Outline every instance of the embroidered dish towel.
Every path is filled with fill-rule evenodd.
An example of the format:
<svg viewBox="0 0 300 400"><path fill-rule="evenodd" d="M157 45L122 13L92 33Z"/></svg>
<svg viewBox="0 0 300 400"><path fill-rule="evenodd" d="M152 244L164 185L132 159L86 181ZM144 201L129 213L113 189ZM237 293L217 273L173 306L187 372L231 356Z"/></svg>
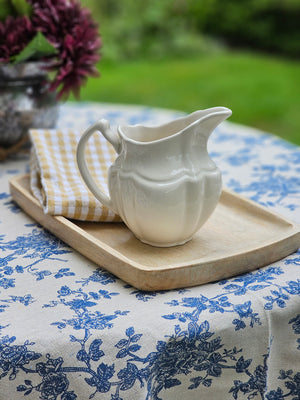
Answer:
<svg viewBox="0 0 300 400"><path fill-rule="evenodd" d="M82 132L70 130L53 130L35 129L30 131L30 137L32 142L32 146L30 168L30 183L32 192L41 204L46 214L55 215L59 215L74 219L90 221L120 221L120 217L104 206L97 200L89 190L82 179L76 161L76 152L77 144L81 136ZM107 181L107 171L109 166L114 162L116 154L111 145L104 139L102 135L95 133L88 143L86 151L86 158L89 169L97 184L108 194Z"/></svg>

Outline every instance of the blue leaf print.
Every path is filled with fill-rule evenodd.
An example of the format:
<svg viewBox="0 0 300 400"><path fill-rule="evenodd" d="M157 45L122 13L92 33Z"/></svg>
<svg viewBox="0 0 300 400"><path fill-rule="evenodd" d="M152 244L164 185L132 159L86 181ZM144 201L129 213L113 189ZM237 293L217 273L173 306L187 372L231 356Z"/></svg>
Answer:
<svg viewBox="0 0 300 400"><path fill-rule="evenodd" d="M245 372L246 372L252 361L251 359L246 360L245 361L243 356L241 356L238 360L236 364L236 372L240 373Z"/></svg>
<svg viewBox="0 0 300 400"><path fill-rule="evenodd" d="M126 368L120 370L118 374L117 375L118 378L122 381L120 385L120 390L124 391L130 389L135 383L138 376L138 369L136 365L132 363L128 362Z"/></svg>
<svg viewBox="0 0 300 400"><path fill-rule="evenodd" d="M296 280L298 281L291 281L287 282L288 284L289 285L282 288L287 292L292 295L300 295L300 279Z"/></svg>
<svg viewBox="0 0 300 400"><path fill-rule="evenodd" d="M107 272L102 270L101 268L97 268L97 270L93 271L92 275L87 278L83 279L80 281L76 281L76 283L81 283L83 287L84 286L88 285L91 282L97 282L103 284L101 285L106 285L112 283L116 281L115 277L111 274Z"/></svg>
<svg viewBox="0 0 300 400"><path fill-rule="evenodd" d="M75 273L70 271L70 268L62 268L53 276L57 279L61 278L65 276L74 276L75 274Z"/></svg>
<svg viewBox="0 0 300 400"><path fill-rule="evenodd" d="M130 337L131 336L134 334L134 328L132 327L128 328L127 327L125 334L126 332L126 336Z"/></svg>
<svg viewBox="0 0 300 400"><path fill-rule="evenodd" d="M128 339L121 339L115 346L120 349L128 345L130 342Z"/></svg>
<svg viewBox="0 0 300 400"><path fill-rule="evenodd" d="M102 340L100 339L95 339L90 345L88 354L91 360L95 361L99 361L99 360L103 355L104 357L104 353L100 348L100 347L102 344Z"/></svg>

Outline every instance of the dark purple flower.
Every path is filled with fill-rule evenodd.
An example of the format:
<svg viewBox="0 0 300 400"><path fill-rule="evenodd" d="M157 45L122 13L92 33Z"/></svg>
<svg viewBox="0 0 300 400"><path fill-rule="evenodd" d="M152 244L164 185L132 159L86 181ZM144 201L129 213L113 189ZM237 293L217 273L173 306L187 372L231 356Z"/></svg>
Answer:
<svg viewBox="0 0 300 400"><path fill-rule="evenodd" d="M36 31L33 27L32 22L26 17L8 17L4 22L0 22L0 62L9 62L11 57L20 53L24 48L32 39L34 36Z"/></svg>
<svg viewBox="0 0 300 400"><path fill-rule="evenodd" d="M102 45L98 31L98 27L92 18L90 11L82 6L78 0L28 0L32 7L32 14L29 19L28 17L8 17L4 22L0 22L0 62L11 62L11 57L20 53L33 38L39 30L55 48L57 52L56 56L48 57L49 71L56 71L55 76L51 83L50 90L58 90L58 97L67 97L71 91L78 97L80 88L86 81L89 76L98 76L99 74L96 67L96 63L100 58L99 50Z"/></svg>
<svg viewBox="0 0 300 400"><path fill-rule="evenodd" d="M85 82L88 76L98 76L98 72L95 66L96 62L100 59L99 52L101 44L97 26L93 20L89 10L81 7L80 3L75 0L31 0L33 8L32 22L46 37L58 51L57 61L50 67L58 72L57 73L51 87L52 91L60 87L59 96L67 97L71 90L78 97L80 88Z"/></svg>

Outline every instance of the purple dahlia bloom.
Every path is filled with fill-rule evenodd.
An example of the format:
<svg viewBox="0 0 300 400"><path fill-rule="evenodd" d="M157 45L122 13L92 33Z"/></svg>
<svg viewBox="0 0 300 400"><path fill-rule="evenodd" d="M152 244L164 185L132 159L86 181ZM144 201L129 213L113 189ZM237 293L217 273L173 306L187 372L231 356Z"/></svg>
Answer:
<svg viewBox="0 0 300 400"><path fill-rule="evenodd" d="M49 70L57 72L50 86L50 90L58 90L58 97L68 97L71 91L78 97L80 88L85 82L88 76L99 76L96 66L96 64L100 57L99 51L102 45L98 31L98 27L92 18L90 11L82 6L77 0L27 0L32 6L32 14L30 18L26 17L8 17L4 22L0 22L0 62L9 62L12 56L19 54L33 38L38 31L42 32L49 42L55 47L57 54L49 59Z"/></svg>
<svg viewBox="0 0 300 400"><path fill-rule="evenodd" d="M31 41L34 36L36 32L31 22L28 17L24 16L25 17L8 17L4 22L0 22L0 62L8 63L11 57L21 52L27 44Z"/></svg>

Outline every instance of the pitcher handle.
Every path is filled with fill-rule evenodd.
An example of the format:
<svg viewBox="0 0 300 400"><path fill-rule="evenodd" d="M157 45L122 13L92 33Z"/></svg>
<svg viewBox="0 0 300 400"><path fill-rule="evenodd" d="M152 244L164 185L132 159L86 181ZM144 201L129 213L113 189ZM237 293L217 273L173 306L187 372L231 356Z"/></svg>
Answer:
<svg viewBox="0 0 300 400"><path fill-rule="evenodd" d="M90 137L97 131L101 133L105 138L107 140L111 143L118 154L120 153L121 143L120 137L117 132L112 131L110 127L109 121L102 119L92 125L84 131L78 143L77 150L77 161L78 167L83 179L90 190L99 201L104 205L112 210L117 213L110 197L103 192L97 185L92 177L90 173L86 162L85 153L85 148Z"/></svg>

